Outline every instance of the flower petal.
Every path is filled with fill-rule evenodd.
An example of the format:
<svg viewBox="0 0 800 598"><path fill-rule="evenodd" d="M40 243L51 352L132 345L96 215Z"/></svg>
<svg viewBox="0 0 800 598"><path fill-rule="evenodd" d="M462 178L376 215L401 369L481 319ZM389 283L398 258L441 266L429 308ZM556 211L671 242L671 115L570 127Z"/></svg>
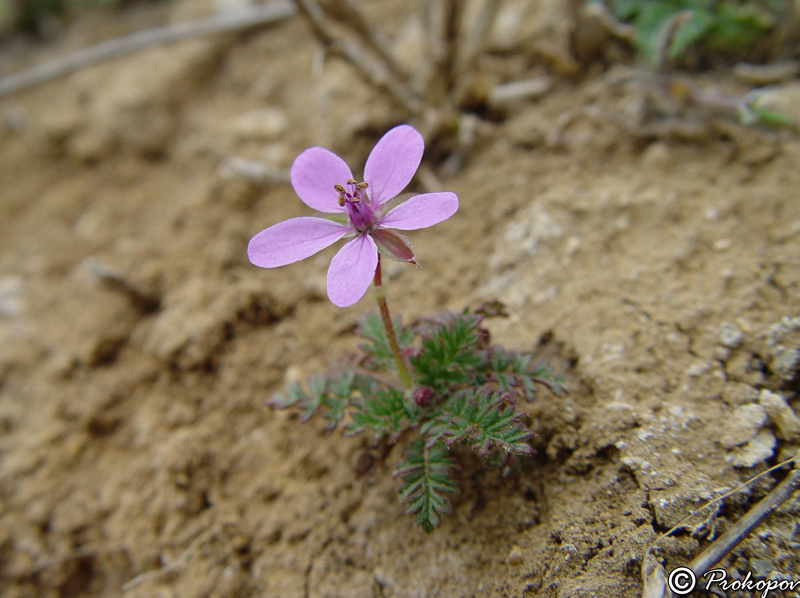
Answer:
<svg viewBox="0 0 800 598"><path fill-rule="evenodd" d="M321 218L309 217L298 217L276 224L255 235L249 242L247 251L249 259L254 265L266 268L280 267L304 259L324 249L352 231L350 227Z"/></svg>
<svg viewBox="0 0 800 598"><path fill-rule="evenodd" d="M334 184L344 185L348 179L353 178L350 170L346 163L335 154L321 147L312 147L302 152L295 160L291 168L290 177L293 188L302 201L312 208L326 213L340 212L345 210L338 203L338 194L334 189Z"/></svg>
<svg viewBox="0 0 800 598"><path fill-rule="evenodd" d="M373 279L377 265L378 255L376 246L370 235L362 234L343 246L331 262L327 275L327 288L328 296L332 303L339 307L346 307L354 304L364 295Z"/></svg>
<svg viewBox="0 0 800 598"><path fill-rule="evenodd" d="M411 230L429 227L445 220L454 214L457 210L459 205L457 196L450 192L442 192L417 195L392 209L379 220L378 226L402 230Z"/></svg>
<svg viewBox="0 0 800 598"><path fill-rule="evenodd" d="M400 125L387 132L378 142L369 155L365 166L364 179L369 185L368 193L375 208L398 194L406 187L413 177L420 163L424 150L424 141L420 133L408 125Z"/></svg>

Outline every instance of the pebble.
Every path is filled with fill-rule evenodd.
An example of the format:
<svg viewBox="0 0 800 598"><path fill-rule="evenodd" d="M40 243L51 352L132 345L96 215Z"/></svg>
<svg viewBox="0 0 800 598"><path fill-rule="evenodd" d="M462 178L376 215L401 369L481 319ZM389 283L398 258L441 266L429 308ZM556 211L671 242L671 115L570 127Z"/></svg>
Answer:
<svg viewBox="0 0 800 598"><path fill-rule="evenodd" d="M768 333L767 343L769 347L773 347L780 343L784 338L796 330L800 329L800 317L796 317L792 318L788 317L784 317L781 321L770 326Z"/></svg>
<svg viewBox="0 0 800 598"><path fill-rule="evenodd" d="M729 455L728 460L736 467L750 468L772 457L776 444L776 440L773 434L768 430L761 430L752 440Z"/></svg>
<svg viewBox="0 0 800 598"><path fill-rule="evenodd" d="M767 419L767 412L763 406L755 403L750 403L736 408L726 423L723 433L719 440L724 447L730 449L744 444L750 441L764 425Z"/></svg>
<svg viewBox="0 0 800 598"><path fill-rule="evenodd" d="M723 322L720 327L719 332L719 343L725 347L733 349L739 347L743 341L744 335L741 329L735 324L731 322Z"/></svg>
<svg viewBox="0 0 800 598"><path fill-rule="evenodd" d="M759 391L750 385L738 382L729 382L724 387L722 391L722 398L729 406L739 406L755 402L759 395Z"/></svg>
<svg viewBox="0 0 800 598"><path fill-rule="evenodd" d="M800 440L800 420L782 396L776 393L771 392L765 389L760 392L759 397L759 402L764 408L771 421L774 423L777 428L779 437L789 441L796 441Z"/></svg>
<svg viewBox="0 0 800 598"><path fill-rule="evenodd" d="M694 364L687 368L686 373L687 377L694 378L699 377L703 375L708 372L711 368L710 364L706 362L700 362Z"/></svg>
<svg viewBox="0 0 800 598"><path fill-rule="evenodd" d="M731 357L731 350L725 347L719 346L714 349L713 354L715 359L721 362L727 362Z"/></svg>
<svg viewBox="0 0 800 598"><path fill-rule="evenodd" d="M507 563L512 566L519 566L524 563L524 559L522 549L518 545L514 545L511 549L506 559Z"/></svg>
<svg viewBox="0 0 800 598"><path fill-rule="evenodd" d="M770 363L770 370L783 380L787 381L792 379L797 371L800 360L800 349L795 348L786 349L777 353Z"/></svg>

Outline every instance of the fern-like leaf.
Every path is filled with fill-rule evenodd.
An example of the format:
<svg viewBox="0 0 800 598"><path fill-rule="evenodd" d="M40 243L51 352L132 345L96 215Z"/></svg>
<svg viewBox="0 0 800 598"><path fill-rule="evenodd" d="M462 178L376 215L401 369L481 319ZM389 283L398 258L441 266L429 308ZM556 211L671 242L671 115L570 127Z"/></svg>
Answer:
<svg viewBox="0 0 800 598"><path fill-rule="evenodd" d="M543 385L559 397L565 392L563 377L555 374L543 361L534 361L533 356L505 350L499 346L493 346L486 351L485 361L479 369L485 377L482 381L476 381L476 385L487 382L496 384L502 392L516 394L527 400L531 400L535 397L537 390L537 385Z"/></svg>
<svg viewBox="0 0 800 598"><path fill-rule="evenodd" d="M419 414L405 405L404 393L393 388L386 387L384 388L373 388L369 394L365 394L363 398L354 401L354 408L351 412L352 421L347 427L347 433L353 435L365 431L371 431L377 439L387 433L395 442L402 432L416 423Z"/></svg>
<svg viewBox="0 0 800 598"><path fill-rule="evenodd" d="M315 376L306 381L306 388L299 384L293 384L289 386L285 394L277 393L265 403L279 409L291 407L296 407L302 410L300 418L303 423L316 414L320 414L327 420L326 429L330 430L336 427L341 420L347 407L350 403L350 398L356 386L357 377L353 371L333 375Z"/></svg>
<svg viewBox="0 0 800 598"><path fill-rule="evenodd" d="M486 457L495 446L508 453L527 455L533 454L528 439L533 435L523 422L524 414L516 412L514 408L506 404L504 395L494 392L477 392L472 389L465 389L452 396L439 408L439 412L423 426L422 431L428 438L428 446L442 440L448 447L458 442L468 442L476 452Z"/></svg>
<svg viewBox="0 0 800 598"><path fill-rule="evenodd" d="M469 382L472 376L472 371L480 365L483 361L479 347L483 336L480 327L481 317L470 313L447 314L446 317L422 329L422 346L419 352L410 360L419 383L440 391Z"/></svg>
<svg viewBox="0 0 800 598"><path fill-rule="evenodd" d="M458 492L458 487L451 477L457 465L442 442L429 445L420 440L411 444L405 455L405 461L401 463L394 475L401 478L402 484L399 490L400 499L406 504L406 512L415 516L415 524L422 527L425 532L432 533L440 524L440 515L450 513L450 504L444 494Z"/></svg>

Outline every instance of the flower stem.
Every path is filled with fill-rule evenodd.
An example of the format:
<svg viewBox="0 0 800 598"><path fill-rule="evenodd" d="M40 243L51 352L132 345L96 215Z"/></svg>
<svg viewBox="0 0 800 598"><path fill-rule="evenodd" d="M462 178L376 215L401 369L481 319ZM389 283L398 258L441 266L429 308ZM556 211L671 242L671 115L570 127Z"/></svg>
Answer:
<svg viewBox="0 0 800 598"><path fill-rule="evenodd" d="M382 321L393 356L396 368L401 381L406 388L412 388L413 384L412 379L408 371L402 358L399 346L396 338L385 295L385 291L382 286L381 257L379 253L374 280L374 294L379 306Z"/></svg>

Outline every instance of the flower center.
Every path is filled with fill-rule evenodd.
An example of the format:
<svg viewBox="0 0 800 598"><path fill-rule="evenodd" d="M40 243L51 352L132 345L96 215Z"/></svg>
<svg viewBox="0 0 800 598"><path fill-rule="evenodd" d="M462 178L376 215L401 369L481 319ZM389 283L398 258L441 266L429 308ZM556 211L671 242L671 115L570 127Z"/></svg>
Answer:
<svg viewBox="0 0 800 598"><path fill-rule="evenodd" d="M354 179L349 179L344 186L339 184L333 185L338 194L338 202L340 206L346 207L350 223L354 229L360 232L366 232L374 226L378 219L371 207L369 198L366 192L368 185L366 182L357 183Z"/></svg>

